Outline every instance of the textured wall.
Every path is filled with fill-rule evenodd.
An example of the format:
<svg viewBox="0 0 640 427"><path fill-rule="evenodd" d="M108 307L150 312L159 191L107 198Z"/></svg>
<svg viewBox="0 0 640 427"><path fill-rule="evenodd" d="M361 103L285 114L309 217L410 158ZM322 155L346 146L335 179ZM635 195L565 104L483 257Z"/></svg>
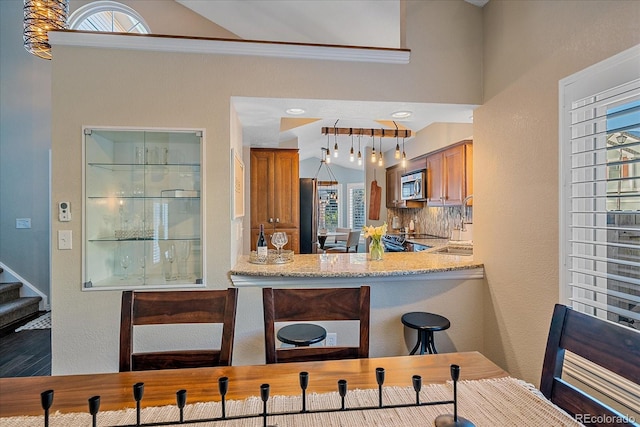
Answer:
<svg viewBox="0 0 640 427"><path fill-rule="evenodd" d="M639 43L640 3L632 1L511 1L491 0L484 9L484 104L474 113L474 256L485 264L487 283L485 353L513 375L535 383L539 381L548 327L554 303L559 302L558 255L558 151L558 81L563 78Z"/></svg>

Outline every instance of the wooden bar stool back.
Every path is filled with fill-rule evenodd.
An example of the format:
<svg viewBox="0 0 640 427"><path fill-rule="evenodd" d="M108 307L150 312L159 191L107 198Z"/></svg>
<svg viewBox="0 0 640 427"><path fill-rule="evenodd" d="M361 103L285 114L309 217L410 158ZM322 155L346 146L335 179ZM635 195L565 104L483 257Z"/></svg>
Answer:
<svg viewBox="0 0 640 427"><path fill-rule="evenodd" d="M173 291L124 291L122 295L119 372L158 369L169 369L220 366L231 366L237 302L237 289L230 288L226 290ZM156 352L133 353L133 342L135 325L194 324L197 323L223 324L220 349L162 351Z"/></svg>
<svg viewBox="0 0 640 427"><path fill-rule="evenodd" d="M368 285L357 288L292 289L288 288L279 289L263 288L263 297L265 332L266 363L274 363L353 358L367 358L369 354L370 296L370 289ZM291 348L276 348L276 341L275 322L347 321L354 320L359 321L359 343L358 347L336 346L299 346Z"/></svg>

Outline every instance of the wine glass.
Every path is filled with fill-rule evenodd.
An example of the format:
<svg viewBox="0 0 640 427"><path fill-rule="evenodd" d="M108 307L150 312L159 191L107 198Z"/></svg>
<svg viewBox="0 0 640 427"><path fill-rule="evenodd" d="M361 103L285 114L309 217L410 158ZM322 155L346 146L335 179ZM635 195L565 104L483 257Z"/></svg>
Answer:
<svg viewBox="0 0 640 427"><path fill-rule="evenodd" d="M277 256L278 261L282 261L281 254L282 247L287 244L288 240L286 233L282 232L275 232L272 236L271 240L272 244L276 247L278 255Z"/></svg>
<svg viewBox="0 0 640 427"><path fill-rule="evenodd" d="M128 274L127 270L128 268L131 264L131 257L128 255L122 255L120 259L120 264L124 272L124 274L121 280L124 280L128 278Z"/></svg>

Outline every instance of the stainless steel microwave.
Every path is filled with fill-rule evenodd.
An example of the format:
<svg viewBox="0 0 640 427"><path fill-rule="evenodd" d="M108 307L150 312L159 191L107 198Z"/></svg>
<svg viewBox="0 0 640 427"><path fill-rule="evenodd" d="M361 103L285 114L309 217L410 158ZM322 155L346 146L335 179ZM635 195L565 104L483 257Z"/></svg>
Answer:
<svg viewBox="0 0 640 427"><path fill-rule="evenodd" d="M417 200L426 198L426 173L425 169L420 171L415 171L401 176L401 200Z"/></svg>

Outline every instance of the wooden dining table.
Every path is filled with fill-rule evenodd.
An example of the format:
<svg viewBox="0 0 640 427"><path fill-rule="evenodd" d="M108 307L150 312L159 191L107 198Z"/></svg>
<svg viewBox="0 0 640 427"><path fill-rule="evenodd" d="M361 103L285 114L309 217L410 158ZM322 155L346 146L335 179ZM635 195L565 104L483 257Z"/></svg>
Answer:
<svg viewBox="0 0 640 427"><path fill-rule="evenodd" d="M270 384L270 395L294 396L300 393L299 373L305 371L309 373L308 393L323 393L336 391L336 384L339 379L347 380L349 389L373 389L378 387L375 373L377 368L385 368L385 386L411 386L412 375L421 375L425 384L444 383L451 380L450 365L460 365L460 380L476 380L508 377L507 373L477 351L417 356L407 356L242 366L95 374L8 378L0 378L0 417L43 414L40 393L46 390L54 390L54 398L51 410L63 413L87 412L87 399L98 394L101 399L100 411L116 410L136 407L132 392L133 385L140 382L144 383L144 406L175 405L177 390L187 389L189 403L219 401L218 382L219 377L229 377L227 400L238 400L260 395L260 386L266 383Z"/></svg>

